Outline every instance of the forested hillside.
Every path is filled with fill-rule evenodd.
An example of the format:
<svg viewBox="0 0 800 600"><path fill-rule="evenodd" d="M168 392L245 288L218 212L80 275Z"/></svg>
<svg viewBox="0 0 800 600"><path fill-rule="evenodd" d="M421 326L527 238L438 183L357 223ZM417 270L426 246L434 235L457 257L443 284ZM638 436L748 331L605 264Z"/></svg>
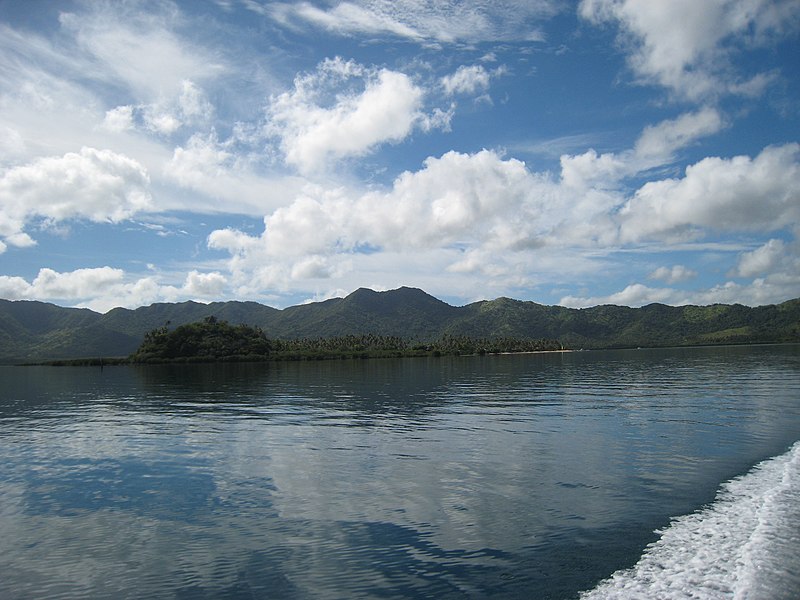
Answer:
<svg viewBox="0 0 800 600"><path fill-rule="evenodd" d="M203 304L192 302L155 304L133 310L118 308L102 315L85 309L64 308L41 302L0 300L0 362L7 363L103 356L125 357L137 350L147 333L161 327L170 330L211 317L237 325L242 324L261 329L270 340L322 339L355 335L395 336L411 343L422 344L445 338L557 340L566 347L576 349L742 343L800 342L800 298L776 305L751 308L739 305L687 306L676 307L654 304L639 308L604 306L582 309L572 309L502 298L454 307L435 298L418 289L402 288L385 292L359 289L346 297L279 310L253 302L232 302Z"/></svg>

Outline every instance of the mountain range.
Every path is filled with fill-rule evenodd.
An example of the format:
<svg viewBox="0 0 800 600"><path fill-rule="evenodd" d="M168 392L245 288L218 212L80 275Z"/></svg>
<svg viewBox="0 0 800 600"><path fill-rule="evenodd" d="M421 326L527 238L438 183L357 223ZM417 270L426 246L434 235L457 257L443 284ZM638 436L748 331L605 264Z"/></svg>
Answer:
<svg viewBox="0 0 800 600"><path fill-rule="evenodd" d="M227 322L260 327L269 338L282 339L333 337L352 334L370 334L398 336L424 342L451 335L487 338L501 337L558 339L565 347L576 349L746 343L800 342L800 298L775 305L748 307L740 305L680 306L653 304L638 308L607 305L584 309L574 309L503 298L454 307L418 289L405 287L383 293L361 288L345 297L280 309L253 302L232 301L203 304L195 302L159 303L135 309L117 308L103 314L86 309L66 308L43 302L0 300L0 363L12 363L93 357L125 357L137 349L147 331L166 325L174 327L213 316Z"/></svg>

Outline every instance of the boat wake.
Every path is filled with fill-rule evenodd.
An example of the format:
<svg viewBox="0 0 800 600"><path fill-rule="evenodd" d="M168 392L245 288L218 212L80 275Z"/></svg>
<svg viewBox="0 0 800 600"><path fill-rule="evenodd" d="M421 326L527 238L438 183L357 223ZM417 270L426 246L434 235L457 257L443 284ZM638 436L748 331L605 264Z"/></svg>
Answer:
<svg viewBox="0 0 800 600"><path fill-rule="evenodd" d="M580 595L581 600L617 598L677 599L681 598L710 599L717 598L787 600L800 598L800 442L796 442L787 453L764 461L745 474L723 484L714 502L695 513L675 518L669 526L659 531L660 539L648 546L638 563L630 569L618 571L595 588Z"/></svg>

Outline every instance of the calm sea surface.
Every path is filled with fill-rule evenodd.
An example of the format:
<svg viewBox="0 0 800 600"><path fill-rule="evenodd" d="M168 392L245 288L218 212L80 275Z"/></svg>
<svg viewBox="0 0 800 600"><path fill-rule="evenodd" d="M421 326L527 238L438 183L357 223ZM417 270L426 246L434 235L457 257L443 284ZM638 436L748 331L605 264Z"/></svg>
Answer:
<svg viewBox="0 0 800 600"><path fill-rule="evenodd" d="M800 584L800 346L761 346L418 359L236 365L84 368L0 367L0 598L527 598L797 598Z"/></svg>

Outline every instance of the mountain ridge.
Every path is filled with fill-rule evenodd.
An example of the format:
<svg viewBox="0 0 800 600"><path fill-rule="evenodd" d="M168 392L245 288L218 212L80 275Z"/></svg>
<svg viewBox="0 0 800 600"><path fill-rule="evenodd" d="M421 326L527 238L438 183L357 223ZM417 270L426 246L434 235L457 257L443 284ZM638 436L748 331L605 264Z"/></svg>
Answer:
<svg viewBox="0 0 800 600"><path fill-rule="evenodd" d="M748 307L738 304L691 305L674 307L657 303L635 308L607 304L578 310L503 297L455 307L417 288L403 287L385 292L361 288L344 297L278 309L254 302L233 301L204 304L192 301L177 303L158 303L134 309L116 308L104 314L85 309L60 307L46 302L0 300L0 363L11 363L107 356L127 356L136 350L147 332L162 326L175 327L210 317L261 328L268 337L278 339L317 338L356 334L377 334L429 341L445 335L490 338L506 337L558 339L565 346L575 349L744 343L800 342L800 298L774 305Z"/></svg>

